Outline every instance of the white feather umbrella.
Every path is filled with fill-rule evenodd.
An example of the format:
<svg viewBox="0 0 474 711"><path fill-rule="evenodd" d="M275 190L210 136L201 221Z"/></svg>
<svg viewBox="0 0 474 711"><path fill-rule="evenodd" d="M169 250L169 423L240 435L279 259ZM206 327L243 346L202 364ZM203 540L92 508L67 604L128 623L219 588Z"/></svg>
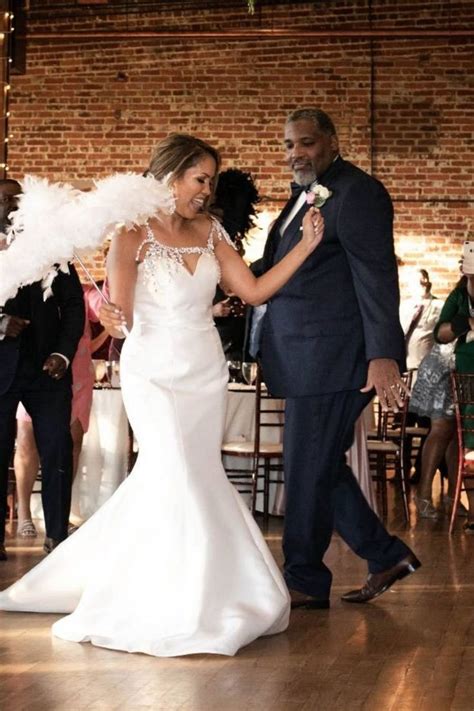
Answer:
<svg viewBox="0 0 474 711"><path fill-rule="evenodd" d="M159 210L170 212L174 206L174 199L166 181L157 181L151 176L144 177L136 174L129 173L115 175L96 181L94 189L89 192L82 192L66 184L51 183L47 180L27 175L23 182L23 193L19 196L19 208L11 214L11 226L8 232L9 247L0 253L0 306L15 295L20 287L41 280L45 289L45 299L50 292L50 287L58 268L67 271L67 263L77 256L83 256L100 248L105 238L122 225L128 228L144 223Z"/></svg>

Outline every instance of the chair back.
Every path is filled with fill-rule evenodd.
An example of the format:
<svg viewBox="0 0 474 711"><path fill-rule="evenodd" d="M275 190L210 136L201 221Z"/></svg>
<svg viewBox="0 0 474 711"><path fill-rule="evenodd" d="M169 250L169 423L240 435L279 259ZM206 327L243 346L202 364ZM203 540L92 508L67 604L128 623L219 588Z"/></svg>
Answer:
<svg viewBox="0 0 474 711"><path fill-rule="evenodd" d="M407 471L405 465L407 447L410 445L406 440L406 432L409 396L413 373L409 371L403 374L401 378L408 391L400 390L400 395L402 403L397 411L391 410L383 411L380 401L376 398L375 415L377 430L375 439L370 438L367 443L369 458L375 470L372 478L379 483L382 501L382 518L386 518L388 509L387 502L387 469L389 462L393 463L396 478L400 484L402 497L405 520L409 522L409 514L407 490Z"/></svg>
<svg viewBox="0 0 474 711"><path fill-rule="evenodd" d="M466 435L468 434L474 438L474 373L460 373L452 370L451 377L451 381L453 396L459 451L462 454L466 448Z"/></svg>
<svg viewBox="0 0 474 711"><path fill-rule="evenodd" d="M379 401L377 401L377 411L376 415L377 433L377 439L381 441L388 441L394 439L394 433L396 433L396 439L404 444L409 401L409 394L403 391L400 392L402 404L398 411L390 410L384 412ZM410 393L413 375L413 371L409 371L402 374L401 378Z"/></svg>
<svg viewBox="0 0 474 711"><path fill-rule="evenodd" d="M284 400L273 395L269 392L263 380L262 370L259 363L257 367L256 388L255 427L255 435L254 439L255 445L254 453L257 458L260 451L261 444L271 439L277 441L281 441L281 436L275 430L282 430L284 426L285 404ZM271 429L275 432L270 434Z"/></svg>

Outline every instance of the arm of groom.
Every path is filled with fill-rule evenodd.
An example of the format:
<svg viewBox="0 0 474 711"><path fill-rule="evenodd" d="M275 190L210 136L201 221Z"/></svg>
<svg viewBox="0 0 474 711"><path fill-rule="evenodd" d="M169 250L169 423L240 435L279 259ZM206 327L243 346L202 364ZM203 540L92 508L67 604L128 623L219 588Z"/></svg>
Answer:
<svg viewBox="0 0 474 711"><path fill-rule="evenodd" d="M280 289L284 286L306 259L316 248L321 241L324 230L324 221L319 210L312 208L305 215L302 225L302 238L284 258L260 277L255 276L235 250L224 240L218 242L215 246L215 254L220 264L222 276L222 283L225 284L226 289L240 297L245 303L257 306L264 304Z"/></svg>
<svg viewBox="0 0 474 711"><path fill-rule="evenodd" d="M366 392L375 389L383 408L402 406L400 391L407 390L400 376L400 364L404 364L405 350L403 334L399 321L399 293L397 269L393 243L393 209L390 197L381 183L367 176L353 182L346 193L339 212L337 226L338 235L349 262L362 319L368 368L367 382L362 391Z"/></svg>

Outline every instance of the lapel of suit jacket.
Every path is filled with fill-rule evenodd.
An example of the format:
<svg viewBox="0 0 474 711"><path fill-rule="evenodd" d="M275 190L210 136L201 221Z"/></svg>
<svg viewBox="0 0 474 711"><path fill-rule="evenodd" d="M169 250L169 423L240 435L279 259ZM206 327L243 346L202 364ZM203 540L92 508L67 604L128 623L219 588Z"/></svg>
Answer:
<svg viewBox="0 0 474 711"><path fill-rule="evenodd" d="M305 201L299 210L286 228L281 238L276 251L275 257L279 262L288 252L300 239L300 229L303 218L310 206Z"/></svg>
<svg viewBox="0 0 474 711"><path fill-rule="evenodd" d="M264 271L266 271L272 267L275 261L281 242L280 231L280 227L290 212L299 196L295 196L290 198L284 207L282 211L274 223L269 233L266 243L263 256L264 264Z"/></svg>

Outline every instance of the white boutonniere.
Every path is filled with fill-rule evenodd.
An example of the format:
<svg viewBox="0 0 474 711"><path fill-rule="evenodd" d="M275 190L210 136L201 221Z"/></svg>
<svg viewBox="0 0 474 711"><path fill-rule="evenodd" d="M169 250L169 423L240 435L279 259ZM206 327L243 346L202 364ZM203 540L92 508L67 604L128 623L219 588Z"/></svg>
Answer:
<svg viewBox="0 0 474 711"><path fill-rule="evenodd" d="M307 204L312 206L316 208L321 208L331 196L332 192L326 187L316 182L310 186L310 187L306 194L306 200Z"/></svg>

